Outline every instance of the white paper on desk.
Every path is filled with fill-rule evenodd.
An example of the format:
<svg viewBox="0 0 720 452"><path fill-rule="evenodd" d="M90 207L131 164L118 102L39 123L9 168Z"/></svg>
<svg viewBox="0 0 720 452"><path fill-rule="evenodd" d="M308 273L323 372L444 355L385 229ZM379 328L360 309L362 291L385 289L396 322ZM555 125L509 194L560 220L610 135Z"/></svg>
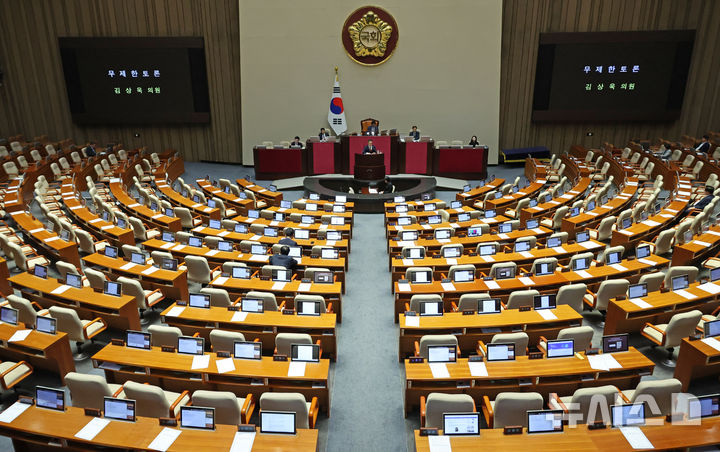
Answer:
<svg viewBox="0 0 720 452"><path fill-rule="evenodd" d="M566 199L570 199L573 197L569 194L564 194L559 198Z"/></svg>
<svg viewBox="0 0 720 452"><path fill-rule="evenodd" d="M19 402L16 402L1 413L0 414L0 422L6 423L10 423L14 420L27 409L32 405Z"/></svg>
<svg viewBox="0 0 720 452"><path fill-rule="evenodd" d="M96 218L94 219L89 221L89 223L93 224L104 220L100 219L102 218Z"/></svg>
<svg viewBox="0 0 720 452"><path fill-rule="evenodd" d="M564 247L561 244L560 246L551 248L552 249L554 253L564 253L565 251Z"/></svg>
<svg viewBox="0 0 720 452"><path fill-rule="evenodd" d="M709 282L697 286L697 288L711 294L715 294L720 293L720 286L717 285L711 282Z"/></svg>
<svg viewBox="0 0 720 452"><path fill-rule="evenodd" d="M639 427L620 427L620 431L633 449L654 449L654 447Z"/></svg>
<svg viewBox="0 0 720 452"><path fill-rule="evenodd" d="M623 367L614 357L612 354L605 354L596 356L603 356L604 361L608 369L621 368Z"/></svg>
<svg viewBox="0 0 720 452"><path fill-rule="evenodd" d="M673 292L683 297L684 298L689 300L697 298L696 297L696 296L690 293L685 290L675 290Z"/></svg>
<svg viewBox="0 0 720 452"><path fill-rule="evenodd" d="M450 226L455 229L460 228L460 225L457 223L450 223Z"/></svg>
<svg viewBox="0 0 720 452"><path fill-rule="evenodd" d="M498 289L500 288L499 284L495 281L493 280L489 280L491 281L484 281L486 286L490 289Z"/></svg>
<svg viewBox="0 0 720 452"><path fill-rule="evenodd" d="M479 220L483 223L488 224L494 222L494 219L490 218L491 219L486 218L484 219Z"/></svg>
<svg viewBox="0 0 720 452"><path fill-rule="evenodd" d="M430 452L451 452L452 450L450 442L450 436L441 435L433 436L427 436Z"/></svg>
<svg viewBox="0 0 720 452"><path fill-rule="evenodd" d="M616 270L621 271L627 271L628 269L620 264L612 264L609 266Z"/></svg>
<svg viewBox="0 0 720 452"><path fill-rule="evenodd" d="M420 225L423 229L428 230L428 229L432 229L433 228L429 225L427 224L423 224L421 225Z"/></svg>
<svg viewBox="0 0 720 452"><path fill-rule="evenodd" d="M133 208L138 207L142 204L136 203L132 203L134 204L131 204L127 206L129 208Z"/></svg>
<svg viewBox="0 0 720 452"><path fill-rule="evenodd" d="M414 241L398 241L397 244L402 247L410 246L414 246L415 245Z"/></svg>
<svg viewBox="0 0 720 452"><path fill-rule="evenodd" d="M155 439L148 445L148 449L156 450L164 452L170 447L181 433L181 430L173 429L166 427L155 437Z"/></svg>
<svg viewBox="0 0 720 452"><path fill-rule="evenodd" d="M505 240L509 239L509 235L504 233L497 234L500 239Z"/></svg>
<svg viewBox="0 0 720 452"><path fill-rule="evenodd" d="M8 340L8 342L17 342L25 340L27 336L33 331L29 329L25 329L23 330L19 330L14 333Z"/></svg>
<svg viewBox="0 0 720 452"><path fill-rule="evenodd" d="M486 262L493 262L495 261L494 257L489 255L484 255L486 256L480 256L481 259Z"/></svg>
<svg viewBox="0 0 720 452"><path fill-rule="evenodd" d="M279 281L281 282L275 282L272 287L271 290L279 291L284 289L284 288L287 283L285 282Z"/></svg>
<svg viewBox="0 0 720 452"><path fill-rule="evenodd" d="M213 280L213 284L221 285L225 284L228 280L230 278L226 277L218 277L214 282Z"/></svg>
<svg viewBox="0 0 720 452"><path fill-rule="evenodd" d="M617 230L616 232L620 233L624 235L629 235L627 236L634 234L630 231L624 230Z"/></svg>
<svg viewBox="0 0 720 452"><path fill-rule="evenodd" d="M584 212L588 215L593 217L598 215L598 213L591 211L587 212Z"/></svg>
<svg viewBox="0 0 720 452"><path fill-rule="evenodd" d="M298 286L297 291L300 292L307 292L311 290L311 283L300 283Z"/></svg>
<svg viewBox="0 0 720 452"><path fill-rule="evenodd" d="M652 220L646 220L641 223L644 224L648 226L652 227L660 225L661 224L657 222Z"/></svg>
<svg viewBox="0 0 720 452"><path fill-rule="evenodd" d="M205 253L205 256L213 256L219 253L220 251L215 249L213 250L211 250Z"/></svg>
<svg viewBox="0 0 720 452"><path fill-rule="evenodd" d="M199 226L193 229L191 230L194 232L202 232L204 230L204 226Z"/></svg>
<svg viewBox="0 0 720 452"><path fill-rule="evenodd" d="M411 291L411 287L409 283L398 283L398 291L404 292L408 292Z"/></svg>
<svg viewBox="0 0 720 452"><path fill-rule="evenodd" d="M531 252L527 251L523 251L518 253L525 258L532 258L533 256L533 254Z"/></svg>
<svg viewBox="0 0 720 452"><path fill-rule="evenodd" d="M449 265L457 265L457 259L455 258L446 258L446 264Z"/></svg>
<svg viewBox="0 0 720 452"><path fill-rule="evenodd" d="M102 226L100 229L104 231L104 230L108 230L113 228L116 226L112 225L104 225L106 226Z"/></svg>
<svg viewBox="0 0 720 452"><path fill-rule="evenodd" d="M534 228L531 230L537 234L542 234L544 231L540 228Z"/></svg>
<svg viewBox="0 0 720 452"><path fill-rule="evenodd" d="M673 218L673 215L664 213L663 213L659 214L659 215L665 218Z"/></svg>
<svg viewBox="0 0 720 452"><path fill-rule="evenodd" d="M258 235L254 235L248 240L255 241L259 240L262 236Z"/></svg>
<svg viewBox="0 0 720 452"><path fill-rule="evenodd" d="M94 439L97 434L101 432L110 422L110 419L98 418L94 418L84 426L81 430L77 432L74 436L84 440L90 441Z"/></svg>
<svg viewBox="0 0 720 452"><path fill-rule="evenodd" d="M397 231L402 231L404 230L403 226L399 225L396 225L395 228Z"/></svg>
<svg viewBox="0 0 720 452"><path fill-rule="evenodd" d="M276 226L280 223L277 221L271 221L270 224L270 226Z"/></svg>
<svg viewBox="0 0 720 452"><path fill-rule="evenodd" d="M574 272L579 276L583 278L592 278L592 275L588 272L585 270L579 270Z"/></svg>
<svg viewBox="0 0 720 452"><path fill-rule="evenodd" d="M446 363L429 363L429 364L433 377L437 379L442 378L450 378L449 372L447 368Z"/></svg>
<svg viewBox="0 0 720 452"><path fill-rule="evenodd" d="M78 205L70 207L70 210L76 210L81 208L84 206Z"/></svg>
<svg viewBox="0 0 720 452"><path fill-rule="evenodd" d="M141 272L141 274L145 275L149 275L157 271L158 269L157 267L151 266Z"/></svg>
<svg viewBox="0 0 720 452"><path fill-rule="evenodd" d="M176 244L173 242L168 242L164 244L159 247L163 249L168 249L174 246Z"/></svg>
<svg viewBox="0 0 720 452"><path fill-rule="evenodd" d="M57 287L50 292L52 294L61 294L71 288L71 286L63 284Z"/></svg>
<svg viewBox="0 0 720 452"><path fill-rule="evenodd" d="M720 341L719 341L713 337L709 337L711 338L705 338L700 341L702 342L718 351L720 351Z"/></svg>
<svg viewBox="0 0 720 452"><path fill-rule="evenodd" d="M173 249L173 250L178 251L180 251L184 249L185 247L185 245L183 244L177 244Z"/></svg>
<svg viewBox="0 0 720 452"><path fill-rule="evenodd" d="M471 376L478 377L487 377L488 375L487 367L485 362L479 362L475 361L473 362L468 362L468 366L470 370Z"/></svg>
<svg viewBox="0 0 720 452"><path fill-rule="evenodd" d="M527 286L534 285L535 283L531 278L527 277L519 277L518 280L523 284Z"/></svg>
<svg viewBox="0 0 720 452"><path fill-rule="evenodd" d="M649 308L653 306L640 298L630 298L629 301L639 307L643 309Z"/></svg>
<svg viewBox="0 0 720 452"><path fill-rule="evenodd" d="M230 234L230 231L225 230L218 233L217 236L222 237L224 237Z"/></svg>
<svg viewBox="0 0 720 452"><path fill-rule="evenodd" d="M49 242L57 240L59 240L60 237L58 236L53 236L55 237L50 237L42 240L45 242Z"/></svg>
<svg viewBox="0 0 720 452"><path fill-rule="evenodd" d="M249 260L252 261L259 261L264 262L268 260L270 256L266 255L262 255L256 254L257 255L252 255Z"/></svg>
<svg viewBox="0 0 720 452"><path fill-rule="evenodd" d="M176 317L180 316L185 309L185 307L183 306L176 306L172 308L167 312L166 317Z"/></svg>
<svg viewBox="0 0 720 452"><path fill-rule="evenodd" d="M449 243L452 241L449 239L437 239L437 242L440 243Z"/></svg>
<svg viewBox="0 0 720 452"><path fill-rule="evenodd" d="M204 354L202 355L195 355L192 362L191 369L192 370L200 369L204 369L208 368L209 365L210 355L206 355Z"/></svg>
<svg viewBox="0 0 720 452"><path fill-rule="evenodd" d="M456 289L453 283L448 283L443 282L441 285L444 291L455 291Z"/></svg>
<svg viewBox="0 0 720 452"><path fill-rule="evenodd" d="M598 370L609 371L607 364L604 359L604 355L587 355L588 363L592 369Z"/></svg>
<svg viewBox="0 0 720 452"><path fill-rule="evenodd" d="M712 244L702 241L696 240L691 243L701 246L706 247L712 246L710 245Z"/></svg>
<svg viewBox="0 0 720 452"><path fill-rule="evenodd" d="M414 260L412 259L402 259L402 262L404 266L412 266L414 264Z"/></svg>
<svg viewBox="0 0 720 452"><path fill-rule="evenodd" d="M598 244L594 243L596 242L588 241L584 241L586 242L581 242L577 244L586 249L592 249L598 247Z"/></svg>
<svg viewBox="0 0 720 452"><path fill-rule="evenodd" d="M158 214L151 216L151 219L157 219L163 216L163 214Z"/></svg>
<svg viewBox="0 0 720 452"><path fill-rule="evenodd" d="M290 361L288 368L288 372L287 377L301 377L305 376L306 362Z"/></svg>
<svg viewBox="0 0 720 452"><path fill-rule="evenodd" d="M657 265L657 263L651 260L645 258L641 258L637 260L639 261L638 262L648 265L653 266Z"/></svg>
<svg viewBox="0 0 720 452"><path fill-rule="evenodd" d="M253 445L256 433L257 432L236 432L234 438L233 442L230 449L230 452L251 452Z"/></svg>
<svg viewBox="0 0 720 452"><path fill-rule="evenodd" d="M233 322L242 322L247 318L248 312L240 311L235 311L231 320Z"/></svg>
<svg viewBox="0 0 720 452"><path fill-rule="evenodd" d="M44 229L42 228L37 228L35 229L27 231L31 234L35 234L42 231Z"/></svg>
<svg viewBox="0 0 720 452"><path fill-rule="evenodd" d="M535 311L545 320L554 320L558 318L554 312L552 311L554 310L546 309L542 309Z"/></svg>
<svg viewBox="0 0 720 452"><path fill-rule="evenodd" d="M405 326L408 327L419 327L420 325L420 317L418 316L405 316Z"/></svg>
<svg viewBox="0 0 720 452"><path fill-rule="evenodd" d="M711 234L716 236L720 236L720 232L715 231L711 230L709 230L704 233Z"/></svg>
<svg viewBox="0 0 720 452"><path fill-rule="evenodd" d="M235 366L234 362L232 358L226 358L224 359L216 360L215 362L219 373L226 373L235 370Z"/></svg>
<svg viewBox="0 0 720 452"><path fill-rule="evenodd" d="M136 264L132 262L129 262L120 267L120 270L129 270L133 268Z"/></svg>

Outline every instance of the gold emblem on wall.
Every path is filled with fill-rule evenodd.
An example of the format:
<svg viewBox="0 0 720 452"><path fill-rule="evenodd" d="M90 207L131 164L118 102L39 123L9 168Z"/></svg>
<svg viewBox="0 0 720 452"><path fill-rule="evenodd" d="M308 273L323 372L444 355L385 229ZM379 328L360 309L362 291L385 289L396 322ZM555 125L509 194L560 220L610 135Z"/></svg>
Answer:
<svg viewBox="0 0 720 452"><path fill-rule="evenodd" d="M382 63L390 57L396 46L398 38L397 24L392 16L382 8L367 6L354 11L346 20L342 32L342 41L348 56L358 63L365 65L377 65Z"/></svg>

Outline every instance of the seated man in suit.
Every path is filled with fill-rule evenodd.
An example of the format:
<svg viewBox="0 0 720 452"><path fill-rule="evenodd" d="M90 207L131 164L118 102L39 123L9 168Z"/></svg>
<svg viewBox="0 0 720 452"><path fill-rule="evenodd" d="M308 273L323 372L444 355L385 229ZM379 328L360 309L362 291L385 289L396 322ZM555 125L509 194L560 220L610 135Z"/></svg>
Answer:
<svg viewBox="0 0 720 452"><path fill-rule="evenodd" d="M709 135L703 135L702 139L700 143L695 149L698 152L708 153L710 149Z"/></svg>
<svg viewBox="0 0 720 452"><path fill-rule="evenodd" d="M326 131L325 128L321 128L318 137L320 141L327 141L329 135Z"/></svg>
<svg viewBox="0 0 720 452"><path fill-rule="evenodd" d="M382 189L382 193L392 193L394 188L394 186L391 181L389 176L386 176L384 180Z"/></svg>
<svg viewBox="0 0 720 452"><path fill-rule="evenodd" d="M695 203L692 207L695 209L702 210L712 201L714 197L713 192L714 194L714 188L708 185L705 188L706 195L700 200Z"/></svg>
<svg viewBox="0 0 720 452"><path fill-rule="evenodd" d="M290 143L290 148L303 148L303 145L301 141L299 136L295 136L294 140Z"/></svg>
<svg viewBox="0 0 720 452"><path fill-rule="evenodd" d="M377 148L374 146L372 140L368 140L367 144L364 148L362 153L364 154L362 155L369 154L377 154L378 152Z"/></svg>
<svg viewBox="0 0 720 452"><path fill-rule="evenodd" d="M294 270L298 262L293 258L289 256L290 249L288 245L283 245L280 250L280 254L276 254L270 257L269 262L270 265L282 266L290 270Z"/></svg>
<svg viewBox="0 0 720 452"><path fill-rule="evenodd" d="M290 227L285 227L284 232L285 237L279 240L279 244L291 246L297 246L297 242L295 242L293 238L294 236L294 229Z"/></svg>
<svg viewBox="0 0 720 452"><path fill-rule="evenodd" d="M413 129L409 132L409 136L413 138L414 141L419 141L420 139L420 133L417 129L417 126L413 125L412 128Z"/></svg>
<svg viewBox="0 0 720 452"><path fill-rule="evenodd" d="M373 121L371 125L367 128L366 133L367 135L371 135L375 136L380 134L379 133L378 121Z"/></svg>
<svg viewBox="0 0 720 452"><path fill-rule="evenodd" d="M95 141L91 141L85 149L85 152L88 157L96 156L97 154L95 149L96 145Z"/></svg>

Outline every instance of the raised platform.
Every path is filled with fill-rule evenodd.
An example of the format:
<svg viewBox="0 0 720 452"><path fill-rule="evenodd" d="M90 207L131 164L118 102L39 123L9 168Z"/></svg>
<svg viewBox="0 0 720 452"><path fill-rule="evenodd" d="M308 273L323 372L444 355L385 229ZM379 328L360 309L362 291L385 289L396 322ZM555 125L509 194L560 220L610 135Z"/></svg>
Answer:
<svg viewBox="0 0 720 452"><path fill-rule="evenodd" d="M330 175L306 177L303 183L303 187L307 193L318 193L322 198L331 199L338 195L345 195L348 202L354 202L354 213L384 213L384 203L393 200L395 196L404 196L407 201L421 199L422 194L427 193L434 197L434 193L437 186L435 177L410 175L404 176L391 176L390 179L395 187L395 192L391 193L365 194L359 192L369 184L359 182L350 175ZM349 193L351 187L354 193Z"/></svg>

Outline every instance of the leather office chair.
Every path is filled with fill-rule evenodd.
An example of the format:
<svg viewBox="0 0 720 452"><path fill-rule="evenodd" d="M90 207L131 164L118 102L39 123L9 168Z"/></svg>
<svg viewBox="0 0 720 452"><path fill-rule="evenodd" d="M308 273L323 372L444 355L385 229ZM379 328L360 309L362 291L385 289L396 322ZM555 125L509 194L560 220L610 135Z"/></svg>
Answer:
<svg viewBox="0 0 720 452"><path fill-rule="evenodd" d="M7 390L12 389L22 381L31 375L34 369L31 364L25 361L14 362L12 361L4 361L0 363L0 385L3 390Z"/></svg>
<svg viewBox="0 0 720 452"><path fill-rule="evenodd" d="M80 274L75 266L75 265L62 261L57 261L55 264L58 272L62 280L66 279L68 273L77 275L81 275ZM86 283L85 286L89 286L89 283ZM85 283L87 280L82 281Z"/></svg>
<svg viewBox="0 0 720 452"><path fill-rule="evenodd" d="M557 338L559 340L563 340L574 339L574 352L583 352L591 347L592 340L594 331L592 327L588 326L580 326L576 327L570 327L561 329L558 333ZM546 353L548 339L541 335L538 345L538 349L544 353Z"/></svg>
<svg viewBox="0 0 720 452"><path fill-rule="evenodd" d="M29 165L26 158L25 159L24 155L20 155L16 157L16 161L19 167L24 170L28 168L30 166Z"/></svg>
<svg viewBox="0 0 720 452"><path fill-rule="evenodd" d="M517 206L513 209L507 209L503 215L511 218L515 219L519 218L519 214L523 209L528 207L530 202L529 198L523 198L518 201Z"/></svg>
<svg viewBox="0 0 720 452"><path fill-rule="evenodd" d="M642 214L645 209L646 209L647 203L643 201L636 203L632 210L632 214L633 222L639 222L641 219Z"/></svg>
<svg viewBox="0 0 720 452"><path fill-rule="evenodd" d="M215 408L215 418L217 423L221 424L234 425L245 424L249 423L255 407L255 402L252 394L248 394L245 398L236 397L234 393L227 391L218 391L196 390L192 395L192 405L198 406Z"/></svg>
<svg viewBox="0 0 720 452"><path fill-rule="evenodd" d="M472 271L474 275L476 273L476 269L474 265L472 264L463 264L461 265L454 265L450 266L448 273L448 278L454 281L454 277L456 272L463 271Z"/></svg>
<svg viewBox="0 0 720 452"><path fill-rule="evenodd" d="M441 218L441 221L445 223L445 222L449 222L450 218L450 215L446 210L442 209L438 209L437 211ZM454 229L452 233L451 231L451 236L454 235ZM393 187L393 192L395 188L396 187Z"/></svg>
<svg viewBox="0 0 720 452"><path fill-rule="evenodd" d="M678 394L682 392L682 383L678 380L674 378L659 380L644 380L639 383L635 389L624 390L619 393L625 403L634 403L639 402L645 404L645 413L646 417L666 416L673 412L673 394Z"/></svg>
<svg viewBox="0 0 720 452"><path fill-rule="evenodd" d="M309 403L306 400L305 395L298 393L264 392L260 398L260 411L284 411L295 412L296 428L315 428L319 407L317 397L313 397Z"/></svg>
<svg viewBox="0 0 720 452"><path fill-rule="evenodd" d="M588 294L585 295L584 300L585 304L591 308L597 309L602 312L606 311L610 299L620 296L625 296L628 290L629 285L629 281L625 279L618 279L614 280L606 280L601 283L596 294L594 294L588 290Z"/></svg>
<svg viewBox="0 0 720 452"><path fill-rule="evenodd" d="M178 338L183 335L181 330L177 327L162 325L150 325L147 330L151 335L151 345L157 347L168 346L177 347L178 343Z"/></svg>
<svg viewBox="0 0 720 452"><path fill-rule="evenodd" d="M441 345L446 346L453 346L457 349L458 345L458 341L457 337L451 334L439 334L437 335L425 335L421 337L419 342L415 341L415 356L423 357L426 361L428 358L428 347L431 346ZM457 356L460 355L458 350Z"/></svg>
<svg viewBox="0 0 720 452"><path fill-rule="evenodd" d="M105 274L99 271L95 270L91 268L85 268L85 275L89 283L90 287L99 290L104 290L104 285L107 280Z"/></svg>
<svg viewBox="0 0 720 452"><path fill-rule="evenodd" d="M643 283L647 284L647 291L652 292L660 290L665 277L662 272L657 271L655 272L642 275L637 283Z"/></svg>
<svg viewBox="0 0 720 452"><path fill-rule="evenodd" d="M615 404L615 400L619 393L618 388L612 385L605 385L605 386L582 388L576 390L572 396L566 396L560 397L555 393L550 393L548 404L549 408L555 410L562 410L566 415L570 413L572 408L573 419L585 423L590 423L601 420L602 413L609 413L611 405ZM592 419L589 418L590 415L589 410L593 406L594 415ZM598 403L604 403L605 408L598 407Z"/></svg>
<svg viewBox="0 0 720 452"><path fill-rule="evenodd" d="M604 162L601 169L599 173L596 173L592 175L592 180L595 181L603 181L606 179L607 173L609 170L610 165L609 162Z"/></svg>
<svg viewBox="0 0 720 452"><path fill-rule="evenodd" d="M407 259L411 255L411 251L417 249L420 254L419 255L421 259L425 257L426 253L426 250L424 246L404 246L401 250L401 256L403 259Z"/></svg>
<svg viewBox="0 0 720 452"><path fill-rule="evenodd" d="M489 271L488 276L494 278L496 278L496 276L498 269L503 268L513 268L516 275L517 275L517 264L513 262L506 262L504 263L496 263L492 265Z"/></svg>
<svg viewBox="0 0 720 452"><path fill-rule="evenodd" d="M702 317L702 312L698 310L694 310L687 312L673 315L668 323L655 325L646 323L641 332L641 334L655 344L666 348L668 352L668 356L662 364L668 367L675 367L675 363L672 360L674 348L680 345L683 339L695 334L695 330Z"/></svg>
<svg viewBox="0 0 720 452"><path fill-rule="evenodd" d="M519 332L515 333L500 333L493 335L490 344L498 344L502 343L505 344L510 343L514 344L515 356L526 356L529 340L529 336L524 332ZM486 349L483 341L478 341L478 353L486 354Z"/></svg>
<svg viewBox="0 0 720 452"><path fill-rule="evenodd" d="M620 253L621 259L626 249L622 246L607 246L602 252L598 254L597 261L599 263L607 263L607 256L613 253L618 252Z"/></svg>
<svg viewBox="0 0 720 452"><path fill-rule="evenodd" d="M209 332L209 336L213 352L217 353L219 351L228 352L232 354L234 350L234 341L247 341L242 333L234 331L228 331L215 328Z"/></svg>
<svg viewBox="0 0 720 452"><path fill-rule="evenodd" d="M654 243L655 250L654 252L656 255L663 256L668 254L672 251L674 242L675 232L673 229L662 230L655 238Z"/></svg>
<svg viewBox="0 0 720 452"><path fill-rule="evenodd" d="M7 296L7 300L11 307L18 310L18 321L22 323L27 327L31 327L35 325L37 316L49 316L49 309L43 309L40 305L35 302L32 302L23 297L12 294Z"/></svg>
<svg viewBox="0 0 720 452"><path fill-rule="evenodd" d="M211 198L215 201L216 205L216 207L220 209L221 218L222 217L232 217L238 215L237 211L235 209L229 208L226 207L223 200L222 199L217 197L215 197Z"/></svg>
<svg viewBox="0 0 720 452"><path fill-rule="evenodd" d="M671 281L672 283L672 278L683 275L688 275L688 282L691 284L696 281L698 273L698 268L693 266L675 266L669 268L665 274L663 283L664 287L672 289Z"/></svg>
<svg viewBox="0 0 720 452"><path fill-rule="evenodd" d="M77 342L77 353L73 356L74 360L78 361L86 359L88 355L82 352L82 343L88 340L92 342L95 337L107 328L107 324L103 319L99 317L92 320L81 320L75 310L52 305L49 309L49 315L57 320L57 330L67 333L70 339Z"/></svg>
<svg viewBox="0 0 720 452"><path fill-rule="evenodd" d="M524 393L516 392L500 392L492 402L488 396L483 396L483 400L482 411L487 425L491 428L503 428L507 426L521 426L527 428L527 424L528 420L527 415L528 411L543 409L543 398L538 392L528 392Z"/></svg>
<svg viewBox="0 0 720 452"><path fill-rule="evenodd" d="M286 267L278 265L272 265L266 264L261 267L261 275L264 276L271 277L274 270L275 271L288 270Z"/></svg>
<svg viewBox="0 0 720 452"><path fill-rule="evenodd" d="M210 305L213 306L226 308L232 304L228 293L225 289L219 288L209 287L205 287L200 289L200 293L210 295Z"/></svg>
<svg viewBox="0 0 720 452"><path fill-rule="evenodd" d="M428 394L427 398L422 395L420 400L421 422L421 427L428 428L443 428L443 415L446 413L469 412L476 412L475 403L471 396L466 394L447 394L435 392Z"/></svg>
<svg viewBox="0 0 720 452"><path fill-rule="evenodd" d="M361 129L361 133L366 133L369 126L373 124L375 122L377 122L378 130L378 135L379 133L379 121L373 118L367 118L360 121Z"/></svg>
<svg viewBox="0 0 720 452"><path fill-rule="evenodd" d="M70 372L65 375L65 382L70 392L73 407L90 408L104 410L104 397L125 398L123 386L119 384L108 384L104 376L93 374L87 374L74 372Z"/></svg>
<svg viewBox="0 0 720 452"><path fill-rule="evenodd" d="M438 294L416 294L411 296L410 302L408 305L406 302L406 310L413 311L419 313L421 309L421 304L428 302L442 302L442 297Z"/></svg>
<svg viewBox="0 0 720 452"><path fill-rule="evenodd" d="M547 264L550 271L554 272L557 267L558 263L557 258L553 257L547 257L545 258L539 258L534 260L530 268L530 273L535 274L539 269L542 265Z"/></svg>
<svg viewBox="0 0 720 452"><path fill-rule="evenodd" d="M277 303L276 298L274 294L270 292L251 291L241 298L261 299L263 302L263 307L264 311L275 311L282 310L285 304L283 301L279 306Z"/></svg>
<svg viewBox="0 0 720 452"><path fill-rule="evenodd" d="M453 301L454 309L456 311L467 311L471 310L477 312L478 310L479 301L485 299L490 299L491 297L489 293L469 293L467 294L463 294L462 293L456 307Z"/></svg>
<svg viewBox="0 0 720 452"><path fill-rule="evenodd" d="M27 272L31 272L36 265L49 265L48 261L45 257L34 254L30 255L26 255L21 246L15 243L9 242L7 245L11 251L12 259L19 270Z"/></svg>
<svg viewBox="0 0 720 452"><path fill-rule="evenodd" d="M188 270L187 276L188 280L194 282L202 284L208 284L212 280L221 275L221 267L216 267L211 270L205 257L187 255L185 258L185 264Z"/></svg>
<svg viewBox="0 0 720 452"><path fill-rule="evenodd" d="M534 303L534 297L540 295L539 291L532 289L526 290L517 290L512 292L509 297L507 302L506 309L518 309L521 307L528 306L532 307Z"/></svg>
<svg viewBox="0 0 720 452"><path fill-rule="evenodd" d="M552 218L541 218L540 225L547 228L555 230L560 229L562 224L562 220L567 214L569 210L569 206L560 206L555 212Z"/></svg>
<svg viewBox="0 0 720 452"><path fill-rule="evenodd" d="M292 352L292 344L307 344L311 345L314 344L312 338L309 334L301 333L277 333L275 340L275 354L284 355L290 357ZM320 339L315 343L320 346ZM323 353L321 349L319 353Z"/></svg>
<svg viewBox="0 0 720 452"><path fill-rule="evenodd" d="M70 157L74 164L78 164L82 163L82 159L77 151L73 151L72 153L71 151Z"/></svg>
<svg viewBox="0 0 720 452"><path fill-rule="evenodd" d="M429 271L431 275L430 278L432 278L432 269L429 267L411 267L406 270L405 274L405 278L409 281L413 281L413 278L410 276L416 273L422 273L427 272Z"/></svg>
<svg viewBox="0 0 720 452"><path fill-rule="evenodd" d="M248 253L250 252L253 245L262 245L261 242L249 240L241 240L240 245L240 251L244 253Z"/></svg>
<svg viewBox="0 0 720 452"><path fill-rule="evenodd" d="M123 294L132 296L135 298L137 306L140 312L141 324L148 324L149 321L143 317L144 311L152 308L165 298L165 297L159 288L154 290L145 290L138 280L128 278L122 276L117 278L117 282L121 283L121 289Z"/></svg>
<svg viewBox="0 0 720 452"><path fill-rule="evenodd" d="M193 217L189 209L182 207L175 207L174 210L175 215L180 219L183 228L193 228L198 226L202 224L202 218L199 216Z"/></svg>
<svg viewBox="0 0 720 452"><path fill-rule="evenodd" d="M189 391L184 391L181 393L166 391L157 386L147 384L143 384L132 381L127 381L123 386L126 397L136 401L136 416L157 418L166 417L177 417L180 412L180 407L187 405L190 401Z"/></svg>
<svg viewBox="0 0 720 452"><path fill-rule="evenodd" d="M133 230L134 236L136 241L143 242L161 236L161 231L154 229L146 229L142 221L134 217L129 217L130 226Z"/></svg>
<svg viewBox="0 0 720 452"><path fill-rule="evenodd" d="M296 294L294 298L294 304L296 312L300 312L299 308L301 303L306 302L320 302L320 313L332 313L332 303L326 304L324 297L320 295L300 294Z"/></svg>
<svg viewBox="0 0 720 452"><path fill-rule="evenodd" d="M229 261L227 261L222 263L222 272L225 273L232 275L232 269L235 267L248 267L245 263Z"/></svg>
<svg viewBox="0 0 720 452"><path fill-rule="evenodd" d="M680 222L675 229L674 239L675 245L686 244L685 233L686 231L690 230L691 225L693 221L687 219Z"/></svg>
<svg viewBox="0 0 720 452"><path fill-rule="evenodd" d="M234 220L224 219L221 222L221 224L222 228L230 231L234 231L236 225L240 223Z"/></svg>
<svg viewBox="0 0 720 452"><path fill-rule="evenodd" d="M583 298L587 292L587 285L583 283L575 283L577 284L564 285L559 288L556 298L556 306L564 305L568 305L581 314L583 310Z"/></svg>

